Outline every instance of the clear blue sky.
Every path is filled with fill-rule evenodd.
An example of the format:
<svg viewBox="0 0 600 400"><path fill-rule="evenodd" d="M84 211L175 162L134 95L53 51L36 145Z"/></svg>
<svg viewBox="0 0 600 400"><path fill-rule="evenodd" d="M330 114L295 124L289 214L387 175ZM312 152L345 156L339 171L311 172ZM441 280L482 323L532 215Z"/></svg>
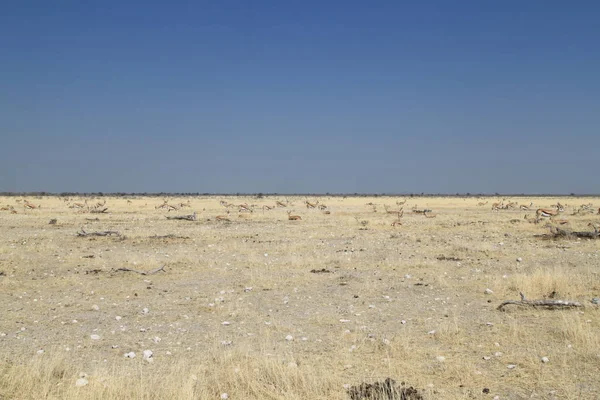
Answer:
<svg viewBox="0 0 600 400"><path fill-rule="evenodd" d="M202 192L463 193L600 193L600 1L392 1L386 2L322 1L37 1L2 1L0 12L0 191Z"/></svg>

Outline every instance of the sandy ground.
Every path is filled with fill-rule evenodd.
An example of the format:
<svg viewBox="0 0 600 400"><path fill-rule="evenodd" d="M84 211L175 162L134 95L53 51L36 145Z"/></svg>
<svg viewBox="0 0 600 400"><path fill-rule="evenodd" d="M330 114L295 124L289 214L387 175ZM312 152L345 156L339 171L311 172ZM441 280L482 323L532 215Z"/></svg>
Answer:
<svg viewBox="0 0 600 400"><path fill-rule="evenodd" d="M600 222L598 198L517 198L504 200L533 206L531 211L515 209L492 212L491 204L503 198L282 197L209 197L179 198L88 198L84 209L69 208L85 199L0 197L0 207L11 208L0 212L0 357L4 382L0 386L0 398L219 398L225 392L232 399L269 398L348 398L345 387L392 378L417 388L426 399L501 398L600 399L600 313L590 300L600 296L600 240L575 239L543 240L535 236L549 232L551 222L529 223L537 208L566 202L562 228L590 231L589 223ZM503 313L495 308L505 299L518 299L521 291L530 299L550 298L580 301L585 309L552 310L510 306ZM85 232L118 231L121 236L77 237L82 228ZM198 221L168 220L165 216L184 215L197 211ZM249 205L253 213L238 213L238 207L224 207L219 201ZM105 200L106 213L92 214L88 208ZM402 225L390 226L398 216L385 212L403 209ZM147 276L118 268L151 271L164 266L163 270ZM168 383L155 380L169 371L178 371ZM571 214L588 202L596 212ZM182 208L168 212L158 208L164 201ZM414 209L431 209L435 219L414 213ZM306 208L305 200L327 206L326 210ZM23 389L23 384L43 380L38 389ZM84 372L88 385L75 387L79 374ZM143 360L142 351L151 349L153 362ZM303 219L288 221L288 209ZM286 201L289 207L264 208ZM25 209L25 199L40 209ZM229 217L230 221L215 221L217 215ZM123 356L135 351L134 360Z"/></svg>

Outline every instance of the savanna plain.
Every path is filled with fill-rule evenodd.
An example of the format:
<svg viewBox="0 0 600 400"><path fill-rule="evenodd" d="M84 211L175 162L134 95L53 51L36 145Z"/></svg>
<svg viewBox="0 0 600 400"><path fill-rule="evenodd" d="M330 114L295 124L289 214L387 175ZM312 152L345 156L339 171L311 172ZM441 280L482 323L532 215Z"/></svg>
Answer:
<svg viewBox="0 0 600 400"><path fill-rule="evenodd" d="M593 300L600 296L600 240L568 236L548 238L557 229L594 232L593 224L600 222L600 198L367 197L203 196L179 197L0 197L0 198L0 399L363 399L600 399L600 313ZM579 302L582 308L513 306L496 309L504 300L519 300L521 291L530 300L566 300ZM551 208L560 201L565 211L551 219L536 220L536 208ZM368 384L382 383L391 377L399 390L375 394L368 392ZM493 203L512 204L492 212ZM189 220L166 218L190 215Z"/></svg>

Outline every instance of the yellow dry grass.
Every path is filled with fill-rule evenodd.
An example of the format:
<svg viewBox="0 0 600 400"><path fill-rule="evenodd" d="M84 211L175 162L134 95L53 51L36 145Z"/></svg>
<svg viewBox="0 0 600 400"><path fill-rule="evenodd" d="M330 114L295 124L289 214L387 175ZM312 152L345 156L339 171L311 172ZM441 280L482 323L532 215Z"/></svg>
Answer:
<svg viewBox="0 0 600 400"><path fill-rule="evenodd" d="M490 211L495 198L224 197L167 198L170 205L190 204L175 212L156 208L166 200L158 197L106 198L106 215L68 207L84 198L27 198L41 209L26 209L22 198L0 197L0 207L14 206L0 212L0 399L219 399L224 392L232 399L349 399L345 387L392 378L418 388L424 399L506 398L600 399L600 314L590 300L600 296L600 241L570 239L542 240L534 236L548 231L544 224L529 224L523 215L535 216L535 208L567 203L564 217L574 230L589 230L588 223L600 221L598 214L570 214L581 204L600 205L600 198L517 198L504 200L536 205L531 211L512 210ZM551 298L581 301L585 309L549 310L509 306L504 313L495 309L505 299L518 299L521 291L530 299ZM117 230L123 237L77 237L82 226L86 232ZM189 214L198 212L198 222L166 220L165 216ZM254 213L238 213L238 207L224 208L221 201L254 206ZM148 276L116 270L123 267L147 272L164 265L166 270ZM327 205L330 214L306 207L305 200ZM401 226L390 226L398 215L385 212L405 208ZM434 210L435 219L411 212L412 208ZM142 359L143 350L153 350L152 363ZM288 221L287 210L303 218L299 221ZM214 220L230 209L229 222ZM279 200L290 205L267 210ZM88 385L76 387L79 377L84 376ZM89 198L88 207L105 200ZM128 351L137 353L133 359L123 357Z"/></svg>

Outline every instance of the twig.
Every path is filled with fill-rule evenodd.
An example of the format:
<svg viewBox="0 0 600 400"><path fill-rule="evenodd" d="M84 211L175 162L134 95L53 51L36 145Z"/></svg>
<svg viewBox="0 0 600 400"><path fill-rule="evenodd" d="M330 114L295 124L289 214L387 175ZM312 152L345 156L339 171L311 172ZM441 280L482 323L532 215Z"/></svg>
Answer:
<svg viewBox="0 0 600 400"><path fill-rule="evenodd" d="M156 269L149 271L141 271L128 268L124 267L116 269L115 272L134 272L143 275L151 275L161 271L166 272L164 269L164 265Z"/></svg>
<svg viewBox="0 0 600 400"><path fill-rule="evenodd" d="M546 299L534 300L527 300L524 294L520 292L521 300L509 300L505 301L498 306L497 309L503 312L506 305L520 305L536 307L547 307L551 309L558 308L565 308L584 307L581 303L573 301L561 300L550 300Z"/></svg>

